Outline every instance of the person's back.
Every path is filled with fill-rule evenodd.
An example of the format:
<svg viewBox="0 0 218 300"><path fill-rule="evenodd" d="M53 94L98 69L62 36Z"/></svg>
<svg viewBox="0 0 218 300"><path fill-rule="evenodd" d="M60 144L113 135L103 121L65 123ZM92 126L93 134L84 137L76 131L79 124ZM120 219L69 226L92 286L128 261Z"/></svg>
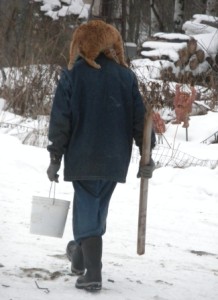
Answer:
<svg viewBox="0 0 218 300"><path fill-rule="evenodd" d="M135 138L138 146L141 142L145 109L137 85L136 77L132 71L107 58L102 54L97 58L97 62L101 65L101 69L97 70L91 67L82 59L78 59L71 71L66 70L60 83L63 87L66 96L60 95L63 99L59 101L59 105L67 106L72 115L71 125L63 121L63 125L66 129L68 125L73 131L69 140L69 144L65 153L65 180L70 181L77 179L97 179L112 180L120 182L125 182L128 167L132 148L133 138ZM52 129L49 136L52 140Z"/></svg>

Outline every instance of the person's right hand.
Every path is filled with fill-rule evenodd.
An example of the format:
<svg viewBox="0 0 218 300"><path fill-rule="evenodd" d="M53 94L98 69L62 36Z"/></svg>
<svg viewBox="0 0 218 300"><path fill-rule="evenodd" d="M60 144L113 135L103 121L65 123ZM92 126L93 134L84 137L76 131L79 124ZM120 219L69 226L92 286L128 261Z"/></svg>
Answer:
<svg viewBox="0 0 218 300"><path fill-rule="evenodd" d="M60 167L61 164L59 163L55 163L51 162L47 170L47 174L50 181L53 181L58 182L58 178L60 176L56 173L59 171Z"/></svg>

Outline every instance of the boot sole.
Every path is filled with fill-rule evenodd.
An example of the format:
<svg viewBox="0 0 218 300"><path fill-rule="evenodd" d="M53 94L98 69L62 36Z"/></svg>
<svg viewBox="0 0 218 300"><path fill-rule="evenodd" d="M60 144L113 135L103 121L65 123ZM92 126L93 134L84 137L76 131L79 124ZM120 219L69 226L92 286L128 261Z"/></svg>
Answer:
<svg viewBox="0 0 218 300"><path fill-rule="evenodd" d="M80 289L84 289L88 291L94 291L101 290L102 286L101 282L97 282L83 283L80 284L76 282L76 288Z"/></svg>

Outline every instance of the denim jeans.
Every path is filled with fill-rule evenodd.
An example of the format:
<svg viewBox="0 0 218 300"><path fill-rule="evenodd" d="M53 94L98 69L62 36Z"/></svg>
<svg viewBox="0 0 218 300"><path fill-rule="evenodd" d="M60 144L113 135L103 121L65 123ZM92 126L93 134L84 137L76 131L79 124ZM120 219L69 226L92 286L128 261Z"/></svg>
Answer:
<svg viewBox="0 0 218 300"><path fill-rule="evenodd" d="M78 244L82 239L94 236L101 236L105 233L106 229L106 222L108 211L109 203L113 192L116 186L117 182L100 180L84 180L80 181L73 181L74 192L73 213L72 223L73 229L74 239Z"/></svg>

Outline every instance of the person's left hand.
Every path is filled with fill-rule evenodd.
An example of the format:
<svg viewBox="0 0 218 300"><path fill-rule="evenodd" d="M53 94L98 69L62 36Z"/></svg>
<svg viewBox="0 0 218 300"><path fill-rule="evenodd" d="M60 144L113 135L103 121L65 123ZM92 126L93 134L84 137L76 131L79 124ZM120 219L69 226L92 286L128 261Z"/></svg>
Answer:
<svg viewBox="0 0 218 300"><path fill-rule="evenodd" d="M152 158L150 158L150 160L148 164L143 166L140 163L138 173L137 175L137 178L152 178L152 175L155 168L155 164Z"/></svg>

